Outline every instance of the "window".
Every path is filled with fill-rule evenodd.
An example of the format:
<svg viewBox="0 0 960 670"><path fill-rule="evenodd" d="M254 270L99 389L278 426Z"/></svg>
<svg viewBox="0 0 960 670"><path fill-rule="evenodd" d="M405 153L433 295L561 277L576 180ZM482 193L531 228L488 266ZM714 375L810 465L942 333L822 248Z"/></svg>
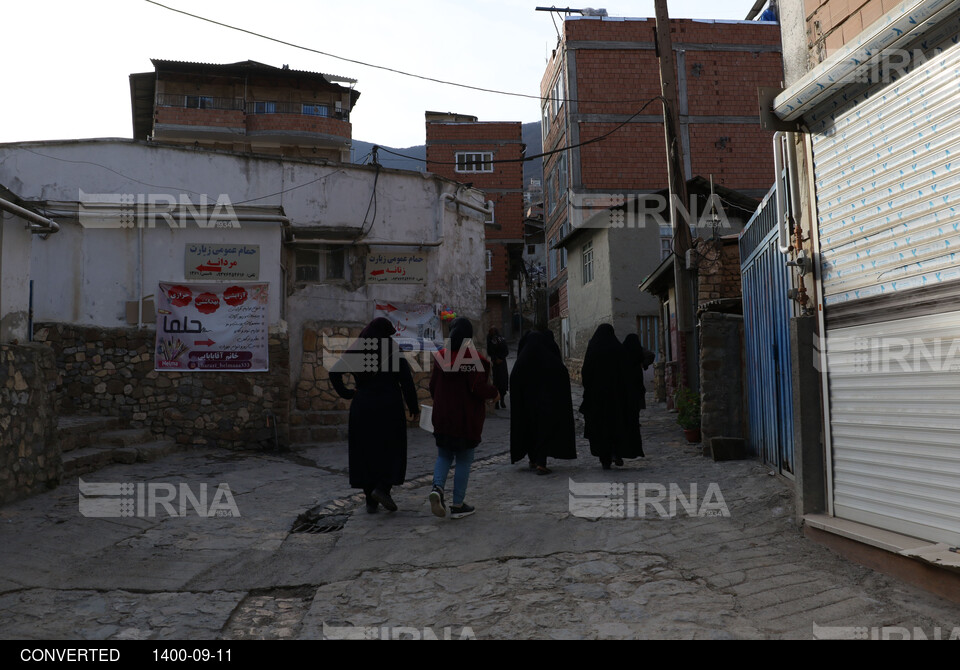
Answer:
<svg viewBox="0 0 960 670"><path fill-rule="evenodd" d="M345 279L345 251L343 247L321 247L315 248L297 248L296 253L296 280L304 282L320 282L340 280Z"/></svg>
<svg viewBox="0 0 960 670"><path fill-rule="evenodd" d="M553 280L558 275L557 264L557 251L553 248L560 237L555 236L550 239L547 255L548 257L548 275L550 280Z"/></svg>
<svg viewBox="0 0 960 670"><path fill-rule="evenodd" d="M493 152L456 152L455 157L456 164L455 171L458 173L490 173L494 172L492 163L493 157Z"/></svg>
<svg viewBox="0 0 960 670"><path fill-rule="evenodd" d="M554 117L558 114L561 107L562 106L565 93L563 75L562 77L562 72L554 86L552 96L552 105Z"/></svg>
<svg viewBox="0 0 960 670"><path fill-rule="evenodd" d="M527 254L530 255L535 255L536 253L536 245L527 245Z"/></svg>
<svg viewBox="0 0 960 670"><path fill-rule="evenodd" d="M307 115L324 117L328 117L328 107L325 105L314 105L302 104L302 114Z"/></svg>
<svg viewBox="0 0 960 670"><path fill-rule="evenodd" d="M192 108L207 109L213 107L213 98L209 96L186 96L186 108Z"/></svg>
<svg viewBox="0 0 960 670"><path fill-rule="evenodd" d="M484 224L489 225L495 224L496 207L494 205L493 211L485 214L484 219Z"/></svg>
<svg viewBox="0 0 960 670"><path fill-rule="evenodd" d="M276 102L254 102L253 107L253 114L269 114L276 113Z"/></svg>
<svg viewBox="0 0 960 670"><path fill-rule="evenodd" d="M486 250L486 272L492 272L493 268L493 252L490 250Z"/></svg>
<svg viewBox="0 0 960 670"><path fill-rule="evenodd" d="M661 260L664 260L670 256L672 252L672 247L673 241L671 237L660 237L661 255Z"/></svg>
<svg viewBox="0 0 960 670"><path fill-rule="evenodd" d="M592 241L585 244L582 248L582 284L586 284L592 281L594 277L593 256Z"/></svg>

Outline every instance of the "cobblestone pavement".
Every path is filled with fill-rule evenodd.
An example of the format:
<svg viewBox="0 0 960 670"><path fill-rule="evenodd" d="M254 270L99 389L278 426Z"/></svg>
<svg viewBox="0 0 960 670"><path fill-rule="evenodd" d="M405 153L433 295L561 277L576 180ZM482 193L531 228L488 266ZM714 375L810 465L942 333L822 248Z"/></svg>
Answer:
<svg viewBox="0 0 960 670"><path fill-rule="evenodd" d="M184 485L197 495L204 482L211 498L219 483L228 485L240 517L201 517L188 507L184 516L154 515L89 519L78 512L78 480L0 509L0 638L25 639L316 639L340 637L523 639L806 639L886 626L948 633L960 625L960 614L954 604L849 562L804 538L794 521L792 495L786 483L755 460L716 463L685 442L672 414L657 406L642 413L645 457L605 472L580 438L578 460L550 462L554 474L542 477L508 459L509 409L490 414L466 498L478 513L459 520L434 518L427 501L435 451L428 433L411 428L408 482L394 491L399 512L368 514L347 481L345 443L318 445L288 453L200 451L172 455L157 462L113 466L84 477L86 481ZM673 516L666 497L661 515L651 500L660 485L669 494L671 483L682 496ZM605 514L583 517L583 485L593 485Z"/></svg>

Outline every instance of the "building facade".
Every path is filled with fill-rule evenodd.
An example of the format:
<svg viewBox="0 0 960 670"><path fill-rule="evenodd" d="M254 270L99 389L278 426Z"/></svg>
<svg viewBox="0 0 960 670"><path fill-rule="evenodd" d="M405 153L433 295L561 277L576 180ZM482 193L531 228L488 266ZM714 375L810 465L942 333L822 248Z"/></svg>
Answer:
<svg viewBox="0 0 960 670"><path fill-rule="evenodd" d="M496 327L509 338L518 333L520 326L520 277L522 270L524 243L524 201L522 124L518 122L481 122L474 116L426 112L426 166L428 171L482 190L493 204L493 213L487 219L484 258L486 270L486 316L488 326Z"/></svg>
<svg viewBox="0 0 960 670"><path fill-rule="evenodd" d="M569 281L570 265L584 266L584 251L559 244L592 211L659 191L667 186L667 163L660 92L659 64L653 40L655 20L591 16L568 16L541 83L543 151L551 154L544 157L544 207L547 244L550 317L569 357L580 357L601 313L591 314L575 323L571 294L583 288ZM680 129L687 177L699 176L759 201L773 179L773 162L767 150L772 133L759 127L757 86L777 86L783 79L778 27L768 23L676 19L670 22L678 76ZM608 313L632 333L638 317L658 318L658 301L637 291L637 284L658 266L663 253L670 253L670 232L647 230L642 263L629 259L616 268L618 286L605 286L602 304L612 304ZM603 262L605 251L595 250L594 263Z"/></svg>
<svg viewBox="0 0 960 670"><path fill-rule="evenodd" d="M947 550L960 542L960 425L955 408L960 396L955 384L960 314L954 305L960 289L960 261L952 251L960 218L952 155L960 148L957 87L960 62L960 3L951 0L871 1L855 6L833 0L806 2L781 0L780 7L788 85L764 110L768 125L780 128L785 178L780 186L785 207L781 220L794 220L784 258L807 299L793 323L796 450L801 514L808 535L959 600L958 582L929 567L959 565L955 554Z"/></svg>
<svg viewBox="0 0 960 670"><path fill-rule="evenodd" d="M57 401L65 413L105 415L181 442L234 448L266 441L307 442L337 438L345 427L348 405L330 388L328 366L375 316L378 304L434 306L454 302L462 315L482 324L484 303L484 194L441 177L372 166L346 165L329 166L317 161L161 145L131 139L0 144L0 184L14 184L25 206L46 213L60 228L58 233L19 247L21 265L29 259L32 293L33 332L23 331L53 348L61 375ZM155 367L157 329L167 322L158 312L161 282L193 283L217 287L226 281L263 283L264 319L269 338L269 367L261 371L165 371ZM241 247L250 260L225 280L222 260L232 261ZM214 249L216 268L195 260L199 248ZM417 378L425 398L426 369ZM4 230L4 249L16 247ZM379 206L373 211L367 206L375 196ZM21 280L18 302L26 300ZM200 346L211 338L196 337Z"/></svg>
<svg viewBox="0 0 960 670"><path fill-rule="evenodd" d="M230 64L205 64L153 59L155 71L130 75L134 139L243 152L252 152L349 162L352 137L350 114L360 94L353 87L355 80L331 75L274 67L253 61L246 61Z"/></svg>

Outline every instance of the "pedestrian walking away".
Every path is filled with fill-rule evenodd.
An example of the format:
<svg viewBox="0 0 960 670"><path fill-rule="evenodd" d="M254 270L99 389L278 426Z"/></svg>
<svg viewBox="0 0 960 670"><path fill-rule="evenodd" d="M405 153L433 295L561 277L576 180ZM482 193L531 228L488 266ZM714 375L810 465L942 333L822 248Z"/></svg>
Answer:
<svg viewBox="0 0 960 670"><path fill-rule="evenodd" d="M493 384L498 390L500 397L496 404L496 408L506 408L505 398L509 387L509 374L506 360L509 354L509 347L505 339L496 327L490 327L487 338L487 352L492 365L492 374Z"/></svg>
<svg viewBox="0 0 960 670"><path fill-rule="evenodd" d="M603 469L610 469L612 464L623 465L623 459L644 456L640 444L631 444L628 436L626 411L628 406L627 380L625 370L625 354L623 344L617 339L613 326L605 323L598 327L588 344L581 371L583 391L583 400L579 409L584 418L584 436L589 440L591 454L599 458Z"/></svg>
<svg viewBox="0 0 960 670"><path fill-rule="evenodd" d="M444 490L451 466L455 466L452 506L448 509L452 519L461 518L474 513L475 509L464 501L476 447L480 443L486 412L486 400L499 399L499 393L490 381L491 362L479 354L472 341L473 329L469 320L459 316L451 325L449 350L442 352L432 372L429 388L433 401L433 425L438 454L435 467L432 491L429 495L432 513L443 518L447 513Z"/></svg>
<svg viewBox="0 0 960 670"><path fill-rule="evenodd" d="M624 369L626 378L625 391L627 405L625 411L627 444L636 444L639 451L638 455L643 457L641 426L639 419L640 411L646 408L645 398L646 390L644 382L644 371L654 362L655 354L648 350L644 349L637 334L632 332L624 338L623 344L625 359Z"/></svg>
<svg viewBox="0 0 960 670"><path fill-rule="evenodd" d="M570 378L559 349L551 332L530 331L521 338L516 361L510 376L510 391L512 396L510 422L510 440L511 462L515 463L527 458L531 469L542 475L550 474L546 459L575 459L577 455Z"/></svg>
<svg viewBox="0 0 960 670"><path fill-rule="evenodd" d="M358 339L330 370L330 382L340 397L351 400L348 428L348 461L350 486L364 490L367 511L374 514L380 506L395 512L397 507L390 494L391 488L404 482L407 462L407 428L404 403L414 421L419 415L419 405L410 367L391 336L397 332L388 319L380 317L374 320L361 331ZM347 388L343 376L352 373L356 389Z"/></svg>

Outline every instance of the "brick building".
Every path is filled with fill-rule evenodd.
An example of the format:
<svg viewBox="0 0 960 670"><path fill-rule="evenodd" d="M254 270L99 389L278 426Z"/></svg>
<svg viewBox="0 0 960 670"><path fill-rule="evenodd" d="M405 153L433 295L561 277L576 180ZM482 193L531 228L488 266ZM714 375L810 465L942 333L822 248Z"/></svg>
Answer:
<svg viewBox="0 0 960 670"><path fill-rule="evenodd" d="M568 16L541 83L543 152L569 146L574 148L544 157L544 207L548 249L549 315L568 357L578 357L599 321L621 322L617 332L621 337L645 320L658 320L659 305L651 296L639 294L635 287L672 251L670 225L636 229L635 250L627 255L621 239L604 253L574 230L595 212L618 203L634 201L667 187L667 166L660 89L659 64L654 42L655 19ZM774 175L770 150L773 133L760 129L757 87L780 85L783 75L779 29L774 23L675 19L670 22L677 69L680 128L687 179L699 177L758 201L768 191ZM603 272L606 263L606 275L613 275L608 294L580 299L592 312L578 325L571 320L572 304L579 301L573 294ZM577 285L568 282L568 255L570 265L577 264ZM703 213L691 211L692 223Z"/></svg>
<svg viewBox="0 0 960 670"><path fill-rule="evenodd" d="M360 94L352 88L355 80L331 75L278 68L252 61L229 64L206 64L152 59L156 71L130 75L134 138L232 151L275 154L349 162L352 139L350 113Z"/></svg>
<svg viewBox="0 0 960 670"><path fill-rule="evenodd" d="M513 337L516 329L518 277L522 267L524 246L524 211L523 158L525 151L520 122L479 122L477 117L457 114L426 112L426 148L427 170L438 175L464 183L483 191L494 204L494 211L486 226L486 318L488 326L497 326L507 337Z"/></svg>

